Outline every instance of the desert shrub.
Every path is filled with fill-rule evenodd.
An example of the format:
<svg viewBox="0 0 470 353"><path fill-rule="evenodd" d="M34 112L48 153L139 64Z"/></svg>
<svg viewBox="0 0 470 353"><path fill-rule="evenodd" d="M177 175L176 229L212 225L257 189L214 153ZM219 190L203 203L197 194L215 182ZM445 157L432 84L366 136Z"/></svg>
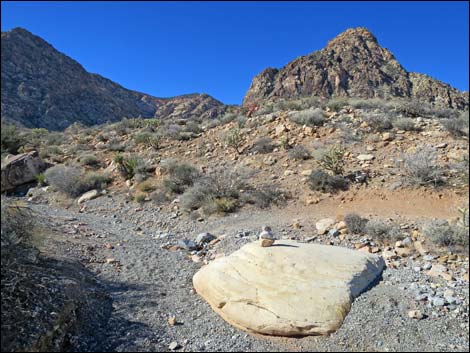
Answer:
<svg viewBox="0 0 470 353"><path fill-rule="evenodd" d="M399 227L393 224L390 224L380 220L369 220L366 224L364 230L366 234L375 240L379 241L383 243L391 243L396 241L400 239L401 233Z"/></svg>
<svg viewBox="0 0 470 353"><path fill-rule="evenodd" d="M462 112L458 118L453 118L442 120L442 124L449 133L454 137L467 136L469 135L469 117L468 112Z"/></svg>
<svg viewBox="0 0 470 353"><path fill-rule="evenodd" d="M41 173L36 176L36 179L38 186L44 186L46 183L46 178L44 173Z"/></svg>
<svg viewBox="0 0 470 353"><path fill-rule="evenodd" d="M443 170L437 163L436 151L428 146L419 146L414 154L406 154L402 156L403 164L404 169L409 179L410 184L415 185L424 185L433 184L436 186L443 183Z"/></svg>
<svg viewBox="0 0 470 353"><path fill-rule="evenodd" d="M194 134L198 134L202 132L202 130L199 123L193 120L191 120L186 122L184 129L185 132L190 132Z"/></svg>
<svg viewBox="0 0 470 353"><path fill-rule="evenodd" d="M253 146L251 150L254 152L260 153L262 154L269 153L273 151L275 147L275 145L272 139L268 137L263 137L254 142Z"/></svg>
<svg viewBox="0 0 470 353"><path fill-rule="evenodd" d="M99 162L97 157L93 154L84 154L79 157L80 164L84 166L95 166L99 165Z"/></svg>
<svg viewBox="0 0 470 353"><path fill-rule="evenodd" d="M348 99L343 97L336 97L338 98L334 98L330 99L326 105L326 106L332 110L337 112L338 111L345 107L347 104L348 106Z"/></svg>
<svg viewBox="0 0 470 353"><path fill-rule="evenodd" d="M416 126L415 121L411 118L398 118L392 123L393 127L399 130L410 131L419 131L420 129Z"/></svg>
<svg viewBox="0 0 470 353"><path fill-rule="evenodd" d="M315 108L292 113L289 117L291 121L300 125L315 126L322 126L326 120L322 110L323 109Z"/></svg>
<svg viewBox="0 0 470 353"><path fill-rule="evenodd" d="M40 148L39 153L40 157L43 158L48 158L54 156L61 155L64 153L63 152L59 146L44 146Z"/></svg>
<svg viewBox="0 0 470 353"><path fill-rule="evenodd" d="M162 164L162 170L167 173L168 173L168 177L164 181L164 185L166 189L174 193L180 194L184 192L188 187L192 186L197 179L201 176L200 172L193 166L186 163L181 163L173 160L169 160Z"/></svg>
<svg viewBox="0 0 470 353"><path fill-rule="evenodd" d="M157 189L157 186L156 186L154 181L150 180L146 180L137 185L137 189L142 192L151 192Z"/></svg>
<svg viewBox="0 0 470 353"><path fill-rule="evenodd" d="M223 144L228 147L235 149L237 153L240 153L239 149L242 144L243 144L244 138L242 133L240 129L236 128L237 129L231 129L230 131L222 133L221 138Z"/></svg>
<svg viewBox="0 0 470 353"><path fill-rule="evenodd" d="M2 155L7 153L14 154L18 153L18 149L23 146L26 142L22 137L16 127L12 124L8 124L2 120L1 123L1 153Z"/></svg>
<svg viewBox="0 0 470 353"><path fill-rule="evenodd" d="M341 141L345 144L355 144L362 141L364 137L364 136L361 130L349 127L343 125L339 127L341 132L340 135Z"/></svg>
<svg viewBox="0 0 470 353"><path fill-rule="evenodd" d="M344 170L345 163L344 156L345 151L340 146L335 145L323 152L317 160L317 162L320 166L326 170L331 171L334 175L339 175L343 174Z"/></svg>
<svg viewBox="0 0 470 353"><path fill-rule="evenodd" d="M392 129L393 126L390 117L384 114L370 113L364 113L362 117L363 121L364 121L370 126L373 131L378 132L383 132Z"/></svg>
<svg viewBox="0 0 470 353"><path fill-rule="evenodd" d="M239 117L239 115L235 113L227 113L220 119L223 124L226 124L235 120Z"/></svg>
<svg viewBox="0 0 470 353"><path fill-rule="evenodd" d="M45 174L45 178L48 184L52 186L57 190L73 197L77 197L85 192L95 188L99 189L104 187L109 181L109 176L102 174L91 172L84 175L83 171L75 167L69 167L61 165L57 165L46 170Z"/></svg>
<svg viewBox="0 0 470 353"><path fill-rule="evenodd" d="M145 201L146 195L147 194L141 193L139 192L134 195L134 201L138 203L143 203Z"/></svg>
<svg viewBox="0 0 470 353"><path fill-rule="evenodd" d="M142 132L134 135L133 138L136 144L140 145L144 145L155 149L159 149L160 145L161 138L158 134L147 132Z"/></svg>
<svg viewBox="0 0 470 353"><path fill-rule="evenodd" d="M368 222L369 221L365 218L360 217L358 214L353 213L349 213L344 217L344 221L346 224L348 228L348 230L355 234L363 234L365 231L365 227Z"/></svg>
<svg viewBox="0 0 470 353"><path fill-rule="evenodd" d="M378 109L382 110L386 110L386 102L382 99L378 98L364 99L356 98L353 98L349 99L348 104L357 109L371 110Z"/></svg>
<svg viewBox="0 0 470 353"><path fill-rule="evenodd" d="M338 190L347 190L349 185L348 181L343 177L339 175L334 175L332 176L325 172L321 170L316 170L311 173L308 179L308 184L311 190L315 191L328 192L334 192Z"/></svg>
<svg viewBox="0 0 470 353"><path fill-rule="evenodd" d="M423 234L433 243L440 246L451 246L460 245L468 247L469 243L469 239L468 228L456 225L451 225L446 221L431 221L423 226L422 229Z"/></svg>
<svg viewBox="0 0 470 353"><path fill-rule="evenodd" d="M275 205L283 205L286 201L286 197L277 185L263 185L255 188L255 189L248 191L246 196L242 198L248 203L253 204L257 207L262 209L267 208L274 204Z"/></svg>
<svg viewBox="0 0 470 353"><path fill-rule="evenodd" d="M311 158L312 156L310 152L307 148L302 145L296 145L289 151L288 156L293 159L298 160L306 160Z"/></svg>
<svg viewBox="0 0 470 353"><path fill-rule="evenodd" d="M156 190L150 193L149 197L155 204L160 205L164 203L169 201L170 199L167 194L166 190L164 188L158 187Z"/></svg>
<svg viewBox="0 0 470 353"><path fill-rule="evenodd" d="M147 171L147 165L144 160L139 157L135 155L125 156L121 154L117 154L114 158L114 162L119 166L119 170L121 174L127 179L132 179L136 174L146 175Z"/></svg>
<svg viewBox="0 0 470 353"><path fill-rule="evenodd" d="M398 110L408 116L415 117L432 117L432 108L430 104L425 102L419 101L414 99L412 100L404 101L399 105L397 107Z"/></svg>

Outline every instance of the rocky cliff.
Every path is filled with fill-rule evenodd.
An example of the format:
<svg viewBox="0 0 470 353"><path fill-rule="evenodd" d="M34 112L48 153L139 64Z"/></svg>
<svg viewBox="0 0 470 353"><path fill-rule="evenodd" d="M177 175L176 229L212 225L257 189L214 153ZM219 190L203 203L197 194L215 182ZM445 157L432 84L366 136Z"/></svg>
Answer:
<svg viewBox="0 0 470 353"><path fill-rule="evenodd" d="M1 33L1 115L3 119L16 122L28 127L42 127L50 129L63 129L76 121L88 125L117 121L125 117L161 118L174 117L185 119L195 117L215 117L226 109L222 103L207 95L201 94L194 94L169 98L158 98L138 92L129 90L99 75L89 73L77 62L58 51L45 41L24 29L18 28Z"/></svg>
<svg viewBox="0 0 470 353"><path fill-rule="evenodd" d="M468 105L468 92L461 92L451 86L421 74L409 73L403 68L390 51L380 46L375 36L365 28L356 28L347 30L328 42L325 48L294 60L279 70L274 68L267 68L254 78L243 102L244 107L265 99L286 98L294 98L306 96L332 97L345 96L368 98L378 97L385 98L396 97L415 98L441 106L461 109Z"/></svg>

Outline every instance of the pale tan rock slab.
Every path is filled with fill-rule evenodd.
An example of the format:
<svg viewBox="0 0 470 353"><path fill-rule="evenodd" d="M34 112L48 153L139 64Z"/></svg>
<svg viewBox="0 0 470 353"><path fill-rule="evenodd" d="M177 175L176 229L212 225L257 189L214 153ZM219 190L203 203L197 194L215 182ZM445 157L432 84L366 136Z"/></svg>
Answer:
<svg viewBox="0 0 470 353"><path fill-rule="evenodd" d="M345 248L324 245L300 243L288 240L279 240L271 247L261 247L258 241L246 245L229 256L218 259L201 268L193 277L193 282L196 292L203 297L220 316L236 327L252 332L270 335L291 336L300 336L332 333L340 327L350 308L353 299L370 286L386 266L382 257Z"/></svg>

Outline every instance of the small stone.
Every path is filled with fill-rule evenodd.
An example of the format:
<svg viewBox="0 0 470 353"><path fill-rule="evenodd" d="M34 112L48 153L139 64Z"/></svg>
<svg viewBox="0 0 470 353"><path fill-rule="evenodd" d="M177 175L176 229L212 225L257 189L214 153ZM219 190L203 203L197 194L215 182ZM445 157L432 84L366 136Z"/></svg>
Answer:
<svg viewBox="0 0 470 353"><path fill-rule="evenodd" d="M361 154L357 156L357 159L360 161L369 161L374 159L375 158L374 155L370 154Z"/></svg>
<svg viewBox="0 0 470 353"><path fill-rule="evenodd" d="M313 171L312 169L307 169L309 170L303 170L301 173L302 176L309 176L311 175Z"/></svg>
<svg viewBox="0 0 470 353"><path fill-rule="evenodd" d="M411 249L407 248L395 248L395 251L398 256L403 257L409 257L412 253L413 251Z"/></svg>
<svg viewBox="0 0 470 353"><path fill-rule="evenodd" d="M439 149L443 149L443 148L447 147L447 143L443 142L444 143L441 143L435 146L435 148Z"/></svg>
<svg viewBox="0 0 470 353"><path fill-rule="evenodd" d="M287 176L295 174L295 172L291 170L285 170L284 172L284 176Z"/></svg>
<svg viewBox="0 0 470 353"><path fill-rule="evenodd" d="M405 245L403 245L402 241L398 241L395 243L395 247L397 248L401 248Z"/></svg>
<svg viewBox="0 0 470 353"><path fill-rule="evenodd" d="M174 341L169 344L169 349L172 350L176 350L181 347L180 346L176 341Z"/></svg>
<svg viewBox="0 0 470 353"><path fill-rule="evenodd" d="M201 257L195 254L196 255L192 255L191 257L192 261L196 263L200 263L201 261Z"/></svg>
<svg viewBox="0 0 470 353"><path fill-rule="evenodd" d="M325 234L329 229L329 228L335 224L335 220L330 218L326 218L318 221L315 225L319 235Z"/></svg>
<svg viewBox="0 0 470 353"><path fill-rule="evenodd" d="M337 223L335 228L341 231L341 230L346 229L347 229L347 226L345 222L343 221L341 221Z"/></svg>
<svg viewBox="0 0 470 353"><path fill-rule="evenodd" d="M211 234L206 232L207 233L201 233L197 235L196 240L195 239L196 244L201 245L205 243L208 243L217 238L215 236Z"/></svg>
<svg viewBox="0 0 470 353"><path fill-rule="evenodd" d="M434 306L440 307L445 305L445 302L443 298L438 297L434 297L432 300L433 307Z"/></svg>
<svg viewBox="0 0 470 353"><path fill-rule="evenodd" d="M178 241L178 246L183 249L188 250L195 250L197 249L197 245L194 241L186 239L185 239Z"/></svg>
<svg viewBox="0 0 470 353"><path fill-rule="evenodd" d="M168 324L171 326L175 326L177 323L176 317L169 317L168 320Z"/></svg>
<svg viewBox="0 0 470 353"><path fill-rule="evenodd" d="M296 229L297 230L301 228L301 226L299 222L297 221L295 221L292 225L293 229Z"/></svg>
<svg viewBox="0 0 470 353"><path fill-rule="evenodd" d="M364 252L367 253L371 253L371 248L368 246L365 246L361 247L358 251Z"/></svg>
<svg viewBox="0 0 470 353"><path fill-rule="evenodd" d="M334 237L336 237L340 235L340 232L336 229L331 229L328 231L328 235Z"/></svg>
<svg viewBox="0 0 470 353"><path fill-rule="evenodd" d="M113 264L117 262L114 258L107 258L106 261L107 264Z"/></svg>
<svg viewBox="0 0 470 353"><path fill-rule="evenodd" d="M386 250L382 252L382 257L387 260L389 259L393 259L397 257L397 256L394 251L388 250Z"/></svg>
<svg viewBox="0 0 470 353"><path fill-rule="evenodd" d="M263 238L265 239L260 239L260 243L261 247L269 247L273 245L275 241L271 239L267 239Z"/></svg>
<svg viewBox="0 0 470 353"><path fill-rule="evenodd" d="M430 262L426 262L423 266L423 270L430 270L432 268L432 264Z"/></svg>
<svg viewBox="0 0 470 353"><path fill-rule="evenodd" d="M391 133L387 132L385 133L383 133L382 136L382 140L385 141L392 141L393 139L393 135Z"/></svg>
<svg viewBox="0 0 470 353"><path fill-rule="evenodd" d="M417 273L421 272L422 268L418 266L414 267L413 266L413 271L415 272L419 272Z"/></svg>
<svg viewBox="0 0 470 353"><path fill-rule="evenodd" d="M423 318L423 314L418 310L410 310L408 313L408 317L412 318L413 319L421 320Z"/></svg>
<svg viewBox="0 0 470 353"><path fill-rule="evenodd" d="M91 200L100 196L100 192L98 190L94 189L87 192L80 196L80 197L77 202L79 204Z"/></svg>

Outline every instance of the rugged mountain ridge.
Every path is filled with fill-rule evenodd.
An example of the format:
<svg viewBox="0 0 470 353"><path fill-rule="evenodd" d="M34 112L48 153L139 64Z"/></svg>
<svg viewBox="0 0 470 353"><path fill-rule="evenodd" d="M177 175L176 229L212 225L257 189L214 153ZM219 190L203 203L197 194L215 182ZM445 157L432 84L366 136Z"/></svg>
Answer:
<svg viewBox="0 0 470 353"><path fill-rule="evenodd" d="M269 68L264 70L254 78L243 100L243 105L248 106L266 99L286 98L287 99L307 96L332 97L348 96L366 98L378 97L383 98L397 97L414 98L443 107L462 109L468 106L468 92L461 92L449 85L422 74L407 72L400 64L389 50L381 47L373 34L365 28L356 28L347 30L328 42L325 48L294 60L289 63L281 69Z"/></svg>
<svg viewBox="0 0 470 353"><path fill-rule="evenodd" d="M206 94L193 94L169 98L158 98L142 93L126 89L118 84L97 74L88 73L79 63L58 51L51 45L39 37L22 28L16 28L1 34L1 113L2 119L19 123L27 127L42 127L54 130L63 129L75 122L91 125L117 121L125 117L161 118L172 117L187 119L195 117L212 118L224 112L227 106Z"/></svg>

